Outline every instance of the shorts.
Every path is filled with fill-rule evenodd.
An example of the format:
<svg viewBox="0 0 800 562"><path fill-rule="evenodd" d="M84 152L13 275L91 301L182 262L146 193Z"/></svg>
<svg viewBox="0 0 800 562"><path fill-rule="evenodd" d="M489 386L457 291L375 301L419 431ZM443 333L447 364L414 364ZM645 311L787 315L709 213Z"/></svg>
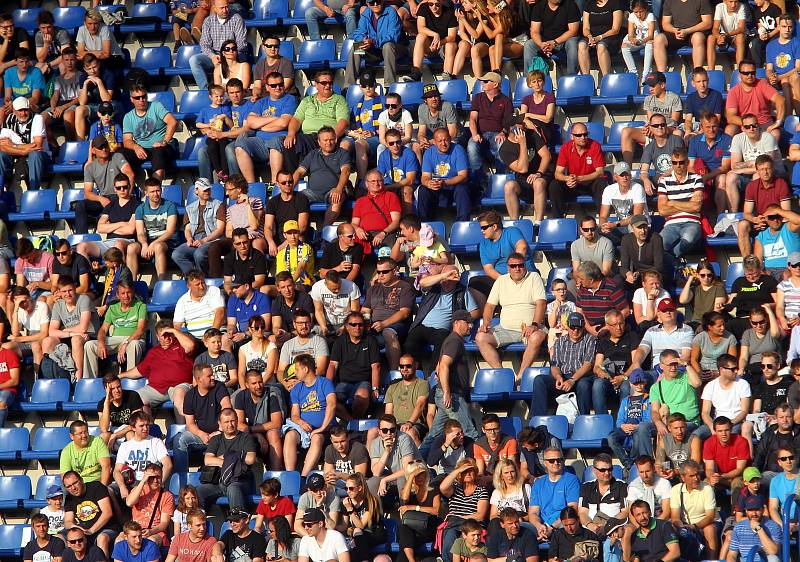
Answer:
<svg viewBox="0 0 800 562"><path fill-rule="evenodd" d="M492 334L495 338L499 347L504 347L516 343L521 343L523 340L521 331L508 330L498 325L492 328ZM546 335L547 333L547 329L543 327L538 328Z"/></svg>
<svg viewBox="0 0 800 562"><path fill-rule="evenodd" d="M272 137L268 139L261 138L256 136L243 136L236 139L235 144L235 148L240 148L253 159L262 162L269 162L269 153L271 149L280 150L285 136Z"/></svg>
<svg viewBox="0 0 800 562"><path fill-rule="evenodd" d="M135 242L135 239L123 238L113 238L94 242L91 244L95 244L98 249L101 256L110 249L115 247L116 242L122 241L129 243Z"/></svg>
<svg viewBox="0 0 800 562"><path fill-rule="evenodd" d="M366 389L369 393L371 390L371 382L362 381L353 383L343 382L338 383L335 388L337 399L340 403L345 404L351 401L355 395L356 392L361 389Z"/></svg>
<svg viewBox="0 0 800 562"><path fill-rule="evenodd" d="M152 407L157 407L170 400L173 400L174 393L177 388L182 388L186 391L191 390L191 385L188 383L182 383L174 387L170 387L164 395L151 386L149 384L137 390L144 403L148 404Z"/></svg>
<svg viewBox="0 0 800 562"><path fill-rule="evenodd" d="M327 203L330 195L330 191L322 194L307 189L301 192L306 196L310 203Z"/></svg>
<svg viewBox="0 0 800 562"><path fill-rule="evenodd" d="M748 184L754 179L754 176L750 174L737 174L737 187L740 192L743 192Z"/></svg>
<svg viewBox="0 0 800 562"><path fill-rule="evenodd" d="M34 290L30 292L30 296L33 300L37 300L42 297L46 297L51 295L52 293L51 291L42 289L34 289Z"/></svg>
<svg viewBox="0 0 800 562"><path fill-rule="evenodd" d="M166 241L167 248L167 252L168 251L170 255L179 245L178 241L173 238ZM155 261L155 255L149 259L144 259L140 253L139 258L141 262L149 263Z"/></svg>
<svg viewBox="0 0 800 562"><path fill-rule="evenodd" d="M672 33L666 33L667 41L667 48L671 50L674 49L679 49L685 47L691 47L691 42L690 38L683 39L679 39Z"/></svg>
<svg viewBox="0 0 800 562"><path fill-rule="evenodd" d="M520 189L519 198L527 203L533 202L534 195L533 186L526 181L527 174L515 174L514 181L518 184ZM541 178L545 183L548 186L552 180L552 174L549 170L542 174Z"/></svg>
<svg viewBox="0 0 800 562"><path fill-rule="evenodd" d="M32 342L15 342L20 352L23 357L30 356L32 355Z"/></svg>

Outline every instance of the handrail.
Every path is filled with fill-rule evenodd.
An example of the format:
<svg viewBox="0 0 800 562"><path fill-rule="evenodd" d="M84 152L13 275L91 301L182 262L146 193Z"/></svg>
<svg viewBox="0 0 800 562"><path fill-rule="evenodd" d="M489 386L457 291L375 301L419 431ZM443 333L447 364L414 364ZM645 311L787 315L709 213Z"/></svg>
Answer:
<svg viewBox="0 0 800 562"><path fill-rule="evenodd" d="M800 497L796 494L792 494L787 496L782 506L783 535L782 548L782 555L781 559L786 561L790 560L790 533L789 531L791 522L800 523ZM794 515L794 521L791 521L792 504L797 505ZM798 541L798 552L800 552L800 541Z"/></svg>

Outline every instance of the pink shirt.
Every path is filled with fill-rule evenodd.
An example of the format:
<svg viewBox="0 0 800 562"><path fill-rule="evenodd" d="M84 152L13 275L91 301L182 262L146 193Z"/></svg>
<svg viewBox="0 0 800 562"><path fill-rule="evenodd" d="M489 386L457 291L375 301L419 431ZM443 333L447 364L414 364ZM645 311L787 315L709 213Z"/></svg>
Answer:
<svg viewBox="0 0 800 562"><path fill-rule="evenodd" d="M762 79L758 79L754 87L750 92L746 92L743 87L742 82L738 84L728 92L728 96L726 102L726 109L735 109L738 116L742 116L749 113L756 115L760 125L771 123L773 120L770 101L777 92L773 87L768 84L766 80Z"/></svg>
<svg viewBox="0 0 800 562"><path fill-rule="evenodd" d="M192 542L189 538L189 531L175 536L170 546L168 554L176 556L177 562L205 562L211 558L213 547L217 542L216 538L207 535L199 542Z"/></svg>
<svg viewBox="0 0 800 562"><path fill-rule="evenodd" d="M22 258L17 259L14 269L16 274L23 274L25 278L28 282L33 282L44 281L48 279L52 273L54 260L54 256L47 252L41 252L39 261L34 264Z"/></svg>

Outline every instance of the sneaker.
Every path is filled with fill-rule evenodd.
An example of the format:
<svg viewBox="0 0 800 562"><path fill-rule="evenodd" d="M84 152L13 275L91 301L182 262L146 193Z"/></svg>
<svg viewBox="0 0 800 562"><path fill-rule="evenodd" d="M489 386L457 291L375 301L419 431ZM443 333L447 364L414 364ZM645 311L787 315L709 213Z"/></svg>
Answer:
<svg viewBox="0 0 800 562"><path fill-rule="evenodd" d="M447 72L443 72L442 75L442 80L445 81L453 80L453 75Z"/></svg>
<svg viewBox="0 0 800 562"><path fill-rule="evenodd" d="M416 82L420 81L422 77L422 73L420 70L414 69L408 74L408 79L405 81L412 82Z"/></svg>
<svg viewBox="0 0 800 562"><path fill-rule="evenodd" d="M197 44L192 34L189 29L185 28L181 28L179 32L179 39L182 45L192 45Z"/></svg>

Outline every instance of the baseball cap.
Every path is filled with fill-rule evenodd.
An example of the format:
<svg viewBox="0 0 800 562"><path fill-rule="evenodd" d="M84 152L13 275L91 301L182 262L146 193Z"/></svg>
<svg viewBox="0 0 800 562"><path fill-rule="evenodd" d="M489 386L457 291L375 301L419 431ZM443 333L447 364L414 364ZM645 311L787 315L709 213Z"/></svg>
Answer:
<svg viewBox="0 0 800 562"><path fill-rule="evenodd" d="M243 276L234 276L231 282L232 288L236 288L241 286L245 284L253 284L253 279L251 275L245 275Z"/></svg>
<svg viewBox="0 0 800 562"><path fill-rule="evenodd" d="M762 509L764 505L764 502L762 497L758 495L754 495L748 497L745 501L745 510Z"/></svg>
<svg viewBox="0 0 800 562"><path fill-rule="evenodd" d="M292 231L298 231L299 233L299 225L297 221L295 220L289 220L284 223L283 230L283 232L286 233Z"/></svg>
<svg viewBox="0 0 800 562"><path fill-rule="evenodd" d="M104 149L109 147L109 144L107 140L104 136L97 136L92 140L91 147L98 149Z"/></svg>
<svg viewBox="0 0 800 562"><path fill-rule="evenodd" d="M209 180L205 178L198 178L194 184L194 188L203 191L210 190L212 186Z"/></svg>
<svg viewBox="0 0 800 562"><path fill-rule="evenodd" d="M315 473L308 476L306 484L308 489L313 490L320 490L325 488L326 484L323 476L319 473ZM306 514L309 512L307 510Z"/></svg>
<svg viewBox="0 0 800 562"><path fill-rule="evenodd" d="M800 263L800 252L795 251L790 253L787 260L787 264L795 264Z"/></svg>
<svg viewBox="0 0 800 562"><path fill-rule="evenodd" d="M318 508L310 508L304 512L302 520L303 520L303 523L317 523L325 521L325 516L323 512Z"/></svg>
<svg viewBox="0 0 800 562"><path fill-rule="evenodd" d="M577 312L573 312L568 315L567 323L568 327L578 327L584 325L584 319L583 315Z"/></svg>
<svg viewBox="0 0 800 562"><path fill-rule="evenodd" d="M64 495L61 487L57 485L52 485L47 488L46 495L46 499L58 497L62 497Z"/></svg>
<svg viewBox="0 0 800 562"><path fill-rule="evenodd" d="M620 161L615 164L613 171L613 175L631 174L631 169L628 163L624 161Z"/></svg>
<svg viewBox="0 0 800 562"><path fill-rule="evenodd" d="M629 378L629 382L632 384L644 383L648 382L648 378L642 369L638 368L631 371Z"/></svg>
<svg viewBox="0 0 800 562"><path fill-rule="evenodd" d="M113 104L110 102L106 101L100 103L98 107L98 113L105 115L114 115L115 111Z"/></svg>
<svg viewBox="0 0 800 562"><path fill-rule="evenodd" d="M232 508L227 517L227 521L238 521L250 517L249 513L239 508Z"/></svg>
<svg viewBox="0 0 800 562"><path fill-rule="evenodd" d="M637 226L643 224L648 224L648 220L646 216L641 214L637 215L634 215L631 219L630 224L633 226Z"/></svg>
<svg viewBox="0 0 800 562"><path fill-rule="evenodd" d="M666 77L663 73L658 71L655 71L648 74L645 79L645 85L652 87L660 83L666 83Z"/></svg>
<svg viewBox="0 0 800 562"><path fill-rule="evenodd" d="M433 246L435 237L435 233L429 224L423 224L419 232L420 241L420 245L426 248L429 248Z"/></svg>
<svg viewBox="0 0 800 562"><path fill-rule="evenodd" d="M473 319L467 311L463 310L459 310L453 313L453 322L461 320L467 322L472 323Z"/></svg>
<svg viewBox="0 0 800 562"><path fill-rule="evenodd" d="M364 72L359 79L359 84L362 88L367 87L375 87L377 83L376 82L375 75L371 72Z"/></svg>
<svg viewBox="0 0 800 562"><path fill-rule="evenodd" d="M479 81L490 81L499 84L502 80L501 75L496 72L488 72L479 77Z"/></svg>
<svg viewBox="0 0 800 562"><path fill-rule="evenodd" d="M658 303L657 310L658 312L662 312L670 310L674 311L677 308L674 302L671 298L665 298Z"/></svg>
<svg viewBox="0 0 800 562"><path fill-rule="evenodd" d="M383 259L390 258L391 256L391 250L392 249L387 246L383 246L378 249L377 256L378 259Z"/></svg>
<svg viewBox="0 0 800 562"><path fill-rule="evenodd" d="M744 482L749 482L756 478L761 479L762 476L758 468L754 467L747 467L743 472L742 479L743 477Z"/></svg>
<svg viewBox="0 0 800 562"><path fill-rule="evenodd" d="M428 84L423 87L423 93L422 97L425 98L432 97L441 96L437 84Z"/></svg>
<svg viewBox="0 0 800 562"><path fill-rule="evenodd" d="M614 531L626 525L626 520L612 517L608 519L603 530L604 535L607 536L611 535Z"/></svg>
<svg viewBox="0 0 800 562"><path fill-rule="evenodd" d="M30 109L29 99L23 97L19 97L13 100L12 106L14 110Z"/></svg>

